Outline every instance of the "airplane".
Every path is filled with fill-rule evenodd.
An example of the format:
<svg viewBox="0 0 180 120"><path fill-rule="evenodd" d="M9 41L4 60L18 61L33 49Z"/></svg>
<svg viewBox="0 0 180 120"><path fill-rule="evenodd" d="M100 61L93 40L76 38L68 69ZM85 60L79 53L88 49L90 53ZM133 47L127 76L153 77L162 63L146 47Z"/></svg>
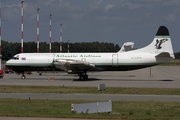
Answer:
<svg viewBox="0 0 180 120"><path fill-rule="evenodd" d="M147 46L143 48L134 50L133 49L134 42L129 42L125 43L121 49L121 50L116 53L22 53L14 55L12 59L8 60L5 65L9 68L15 71L23 73L22 74L22 79L26 79L26 76L24 75L24 71L64 71L68 73L69 74L78 74L80 80L84 80L88 79L87 71L123 71L134 70L153 66L169 61L175 58L174 55L171 41L168 29L164 26L160 26L152 42Z"/></svg>

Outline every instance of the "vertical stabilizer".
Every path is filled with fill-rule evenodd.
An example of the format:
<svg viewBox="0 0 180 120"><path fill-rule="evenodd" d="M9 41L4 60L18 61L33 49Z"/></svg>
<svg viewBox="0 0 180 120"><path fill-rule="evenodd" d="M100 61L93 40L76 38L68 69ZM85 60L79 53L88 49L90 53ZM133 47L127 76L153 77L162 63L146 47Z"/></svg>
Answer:
<svg viewBox="0 0 180 120"><path fill-rule="evenodd" d="M169 54L170 57L174 59L174 54L171 41L168 29L164 26L160 26L152 43L146 47L143 48L138 50L140 52L144 52L154 54L156 56L158 56L159 54L163 55L161 54Z"/></svg>

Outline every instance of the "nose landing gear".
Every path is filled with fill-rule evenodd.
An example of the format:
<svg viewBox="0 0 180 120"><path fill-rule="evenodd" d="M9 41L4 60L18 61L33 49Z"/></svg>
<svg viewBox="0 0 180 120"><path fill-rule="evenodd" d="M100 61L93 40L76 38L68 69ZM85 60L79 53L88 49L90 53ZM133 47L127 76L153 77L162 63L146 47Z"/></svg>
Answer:
<svg viewBox="0 0 180 120"><path fill-rule="evenodd" d="M26 79L26 76L23 74L22 73L21 79Z"/></svg>

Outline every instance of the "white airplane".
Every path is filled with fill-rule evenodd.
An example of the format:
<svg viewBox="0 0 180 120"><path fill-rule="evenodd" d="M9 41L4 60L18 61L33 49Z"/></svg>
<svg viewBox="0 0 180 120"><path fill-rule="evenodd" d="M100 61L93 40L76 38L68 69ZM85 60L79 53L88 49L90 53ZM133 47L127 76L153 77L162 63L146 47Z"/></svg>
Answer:
<svg viewBox="0 0 180 120"><path fill-rule="evenodd" d="M79 74L79 79L88 79L87 71L123 71L134 70L152 66L160 64L171 60L175 58L174 55L170 37L168 29L164 26L160 26L154 39L151 44L143 48L135 50L131 50L134 44L135 43L129 42L123 45L124 49L116 53L23 53L17 54L11 59L6 62L6 67L18 72L22 72L22 79L25 79L24 71L64 71L68 73L69 74ZM127 47L127 52L126 50Z"/></svg>

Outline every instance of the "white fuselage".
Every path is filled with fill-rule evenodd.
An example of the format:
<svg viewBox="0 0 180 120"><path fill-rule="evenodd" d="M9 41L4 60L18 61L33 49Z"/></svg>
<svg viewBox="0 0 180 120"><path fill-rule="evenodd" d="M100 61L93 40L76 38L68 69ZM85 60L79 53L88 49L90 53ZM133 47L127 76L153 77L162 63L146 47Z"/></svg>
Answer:
<svg viewBox="0 0 180 120"><path fill-rule="evenodd" d="M30 71L28 70L35 71L43 71L53 70L54 65L55 61L59 59L64 60L69 60L87 62L85 63L93 64L94 66L99 68L98 70L104 70L108 71L108 70L112 71L113 69L116 71L132 70L151 66L159 64L170 60L162 58L162 60L157 60L153 54L149 53L139 53L135 50L133 51L126 52L120 53L27 53L17 54L18 58L19 59L11 59L7 61L6 66L16 71ZM55 70L63 70L60 68L55 68ZM98 69L89 69L92 70L96 70Z"/></svg>

